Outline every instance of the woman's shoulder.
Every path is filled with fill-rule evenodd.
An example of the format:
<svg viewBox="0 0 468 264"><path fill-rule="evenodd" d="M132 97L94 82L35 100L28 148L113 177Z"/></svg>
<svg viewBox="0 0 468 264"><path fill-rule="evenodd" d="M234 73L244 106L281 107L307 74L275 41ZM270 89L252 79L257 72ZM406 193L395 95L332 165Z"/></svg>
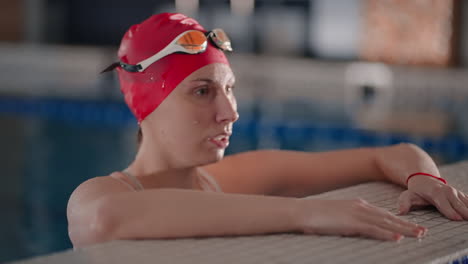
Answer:
<svg viewBox="0 0 468 264"><path fill-rule="evenodd" d="M80 184L72 193L69 200L68 205L69 207L78 204L84 204L96 200L109 194L118 193L120 192L131 191L129 188L122 183L113 179L118 172L114 172L110 174L103 176L97 176L89 179Z"/></svg>

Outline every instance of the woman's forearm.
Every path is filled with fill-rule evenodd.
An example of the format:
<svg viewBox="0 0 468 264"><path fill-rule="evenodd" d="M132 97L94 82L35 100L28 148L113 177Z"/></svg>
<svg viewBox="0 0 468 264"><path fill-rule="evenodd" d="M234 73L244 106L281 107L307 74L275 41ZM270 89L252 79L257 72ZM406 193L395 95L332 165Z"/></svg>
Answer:
<svg viewBox="0 0 468 264"><path fill-rule="evenodd" d="M438 169L431 157L423 150L414 144L404 143L388 147L380 148L378 152L377 151L376 162L378 167L383 173L385 180L389 181L402 186L406 188L406 179L411 173L422 172L429 173L440 177Z"/></svg>
<svg viewBox="0 0 468 264"><path fill-rule="evenodd" d="M282 232L294 232L300 230L294 216L298 199L292 198L269 196L236 194L216 193L179 189L157 189L140 192L119 194L105 198L100 201L100 217L96 217L96 222L94 226L106 226L96 242L119 239L168 238L237 235L249 235Z"/></svg>

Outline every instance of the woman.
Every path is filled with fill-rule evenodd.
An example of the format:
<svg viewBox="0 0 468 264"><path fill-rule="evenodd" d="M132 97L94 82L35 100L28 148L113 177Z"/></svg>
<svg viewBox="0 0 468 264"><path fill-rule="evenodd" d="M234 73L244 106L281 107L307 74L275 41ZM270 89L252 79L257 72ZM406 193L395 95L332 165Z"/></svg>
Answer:
<svg viewBox="0 0 468 264"><path fill-rule="evenodd" d="M229 40L222 30L205 31L196 21L181 14L165 13L153 16L140 24L132 26L125 34L118 52L120 62L111 66L108 70L117 69L122 92L128 105L138 120L141 131L141 142L135 160L123 171L87 180L74 191L68 203L69 236L75 248L116 239L141 239L260 234L284 232L354 236L358 235L377 239L399 241L405 236L420 237L426 233L426 228L404 220L383 209L374 206L361 199L349 200L313 200L300 198L306 196L368 181L387 181L409 188L400 195L399 204L400 213L405 214L414 206L434 205L447 217L453 220L468 220L468 196L444 183L435 164L427 154L415 145L405 144L379 148L366 148L318 153L266 150L254 151L233 155L223 159L224 151L228 145L233 123L239 118L233 90L235 79L224 52L231 49Z"/></svg>

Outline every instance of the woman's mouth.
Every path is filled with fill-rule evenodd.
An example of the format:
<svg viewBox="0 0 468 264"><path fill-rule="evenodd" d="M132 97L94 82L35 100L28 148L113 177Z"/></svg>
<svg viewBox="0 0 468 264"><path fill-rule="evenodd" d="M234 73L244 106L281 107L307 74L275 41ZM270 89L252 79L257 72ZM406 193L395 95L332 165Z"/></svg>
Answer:
<svg viewBox="0 0 468 264"><path fill-rule="evenodd" d="M215 137L209 138L208 141L209 141L219 148L226 149L229 144L229 135L225 134L223 134Z"/></svg>

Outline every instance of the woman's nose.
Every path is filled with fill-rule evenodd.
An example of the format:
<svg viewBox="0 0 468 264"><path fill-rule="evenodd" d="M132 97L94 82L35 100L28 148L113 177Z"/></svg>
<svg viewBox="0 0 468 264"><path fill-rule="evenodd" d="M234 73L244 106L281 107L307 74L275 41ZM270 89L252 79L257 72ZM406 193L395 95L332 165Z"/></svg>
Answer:
<svg viewBox="0 0 468 264"><path fill-rule="evenodd" d="M219 123L226 122L232 123L238 120L239 116L238 112L237 111L237 104L234 95L222 95L219 101L218 102L218 109L216 117L216 121Z"/></svg>

